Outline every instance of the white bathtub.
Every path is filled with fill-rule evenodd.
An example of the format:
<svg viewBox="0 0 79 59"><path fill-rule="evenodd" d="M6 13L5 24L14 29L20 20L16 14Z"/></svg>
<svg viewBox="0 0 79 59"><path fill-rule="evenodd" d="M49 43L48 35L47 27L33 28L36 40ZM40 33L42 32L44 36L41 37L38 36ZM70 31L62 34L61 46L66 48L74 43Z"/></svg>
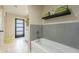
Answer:
<svg viewBox="0 0 79 59"><path fill-rule="evenodd" d="M52 41L47 39L41 38L42 39L37 39L31 42L31 52L34 53L78 53L79 51L79 50L65 45Z"/></svg>

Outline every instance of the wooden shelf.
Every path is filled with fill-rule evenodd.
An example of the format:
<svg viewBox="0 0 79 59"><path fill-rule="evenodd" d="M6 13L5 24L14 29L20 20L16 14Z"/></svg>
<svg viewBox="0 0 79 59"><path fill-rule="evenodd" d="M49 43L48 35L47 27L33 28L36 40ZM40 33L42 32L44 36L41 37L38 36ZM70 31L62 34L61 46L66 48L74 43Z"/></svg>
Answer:
<svg viewBox="0 0 79 59"><path fill-rule="evenodd" d="M59 13L52 15L41 18L45 20L49 19L62 16L66 15L70 15L72 13L68 10L62 13Z"/></svg>

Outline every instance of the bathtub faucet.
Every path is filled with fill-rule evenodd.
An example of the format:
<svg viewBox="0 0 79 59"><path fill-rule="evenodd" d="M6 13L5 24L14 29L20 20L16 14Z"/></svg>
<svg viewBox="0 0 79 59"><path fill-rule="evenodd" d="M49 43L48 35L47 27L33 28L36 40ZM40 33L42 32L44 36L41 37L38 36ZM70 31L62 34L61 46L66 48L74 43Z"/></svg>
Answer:
<svg viewBox="0 0 79 59"><path fill-rule="evenodd" d="M41 37L40 38L40 33L38 29L36 32L37 37L36 38L40 39Z"/></svg>

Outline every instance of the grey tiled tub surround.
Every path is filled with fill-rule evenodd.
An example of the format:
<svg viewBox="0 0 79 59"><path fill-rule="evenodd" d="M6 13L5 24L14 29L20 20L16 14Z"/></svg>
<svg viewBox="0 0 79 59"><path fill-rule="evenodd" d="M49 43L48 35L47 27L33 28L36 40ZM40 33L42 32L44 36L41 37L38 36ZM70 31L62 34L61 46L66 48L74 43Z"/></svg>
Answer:
<svg viewBox="0 0 79 59"><path fill-rule="evenodd" d="M30 39L33 40L37 39L38 37L38 35L41 39L42 35L43 37L42 32L42 25L30 25ZM37 33L37 31L39 31L39 35Z"/></svg>
<svg viewBox="0 0 79 59"><path fill-rule="evenodd" d="M79 23L77 22L73 23L69 23L57 24L41 25L43 26L39 25L31 25L30 30L31 28L30 32L31 31L30 35L31 33L30 37L31 35L31 40L37 39L36 38L37 35L36 32L38 29L40 32L40 37L42 37L48 39L52 41L55 41L63 44L66 45L76 48L78 48L79 50Z"/></svg>

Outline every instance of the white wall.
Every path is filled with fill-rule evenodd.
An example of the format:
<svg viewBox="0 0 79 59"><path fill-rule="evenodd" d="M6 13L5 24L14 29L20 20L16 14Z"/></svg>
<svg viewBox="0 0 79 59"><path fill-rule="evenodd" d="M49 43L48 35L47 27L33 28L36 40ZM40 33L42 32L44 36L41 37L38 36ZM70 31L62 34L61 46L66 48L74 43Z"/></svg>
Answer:
<svg viewBox="0 0 79 59"><path fill-rule="evenodd" d="M5 32L4 27L4 9L0 7L0 30L4 32L0 32L0 46L1 46L5 43L3 42L4 40L4 36Z"/></svg>
<svg viewBox="0 0 79 59"><path fill-rule="evenodd" d="M79 5L70 5L69 7L71 8L76 17L78 17L79 20Z"/></svg>
<svg viewBox="0 0 79 59"><path fill-rule="evenodd" d="M46 24L56 22L69 21L79 20L79 6L75 5L76 6L72 5L69 5L69 8L71 12L71 15L68 15L59 17L53 18L46 20L42 20L43 24ZM53 10L53 11L57 8L61 6L62 5L45 5L43 9L43 14L51 10Z"/></svg>
<svg viewBox="0 0 79 59"><path fill-rule="evenodd" d="M41 19L43 16L43 14L49 11L53 10L53 11L57 8L63 5L40 5L42 6L38 5L35 5L31 6L32 5L28 6L29 20L30 18L30 24L39 24L44 23L42 24L55 22L68 21L79 20L79 5L69 5L69 8L71 12L71 15L68 15L54 18L46 20Z"/></svg>
<svg viewBox="0 0 79 59"><path fill-rule="evenodd" d="M29 19L30 24L41 24L42 11L42 6L38 6L37 5L33 6L28 6L29 17L30 21Z"/></svg>

